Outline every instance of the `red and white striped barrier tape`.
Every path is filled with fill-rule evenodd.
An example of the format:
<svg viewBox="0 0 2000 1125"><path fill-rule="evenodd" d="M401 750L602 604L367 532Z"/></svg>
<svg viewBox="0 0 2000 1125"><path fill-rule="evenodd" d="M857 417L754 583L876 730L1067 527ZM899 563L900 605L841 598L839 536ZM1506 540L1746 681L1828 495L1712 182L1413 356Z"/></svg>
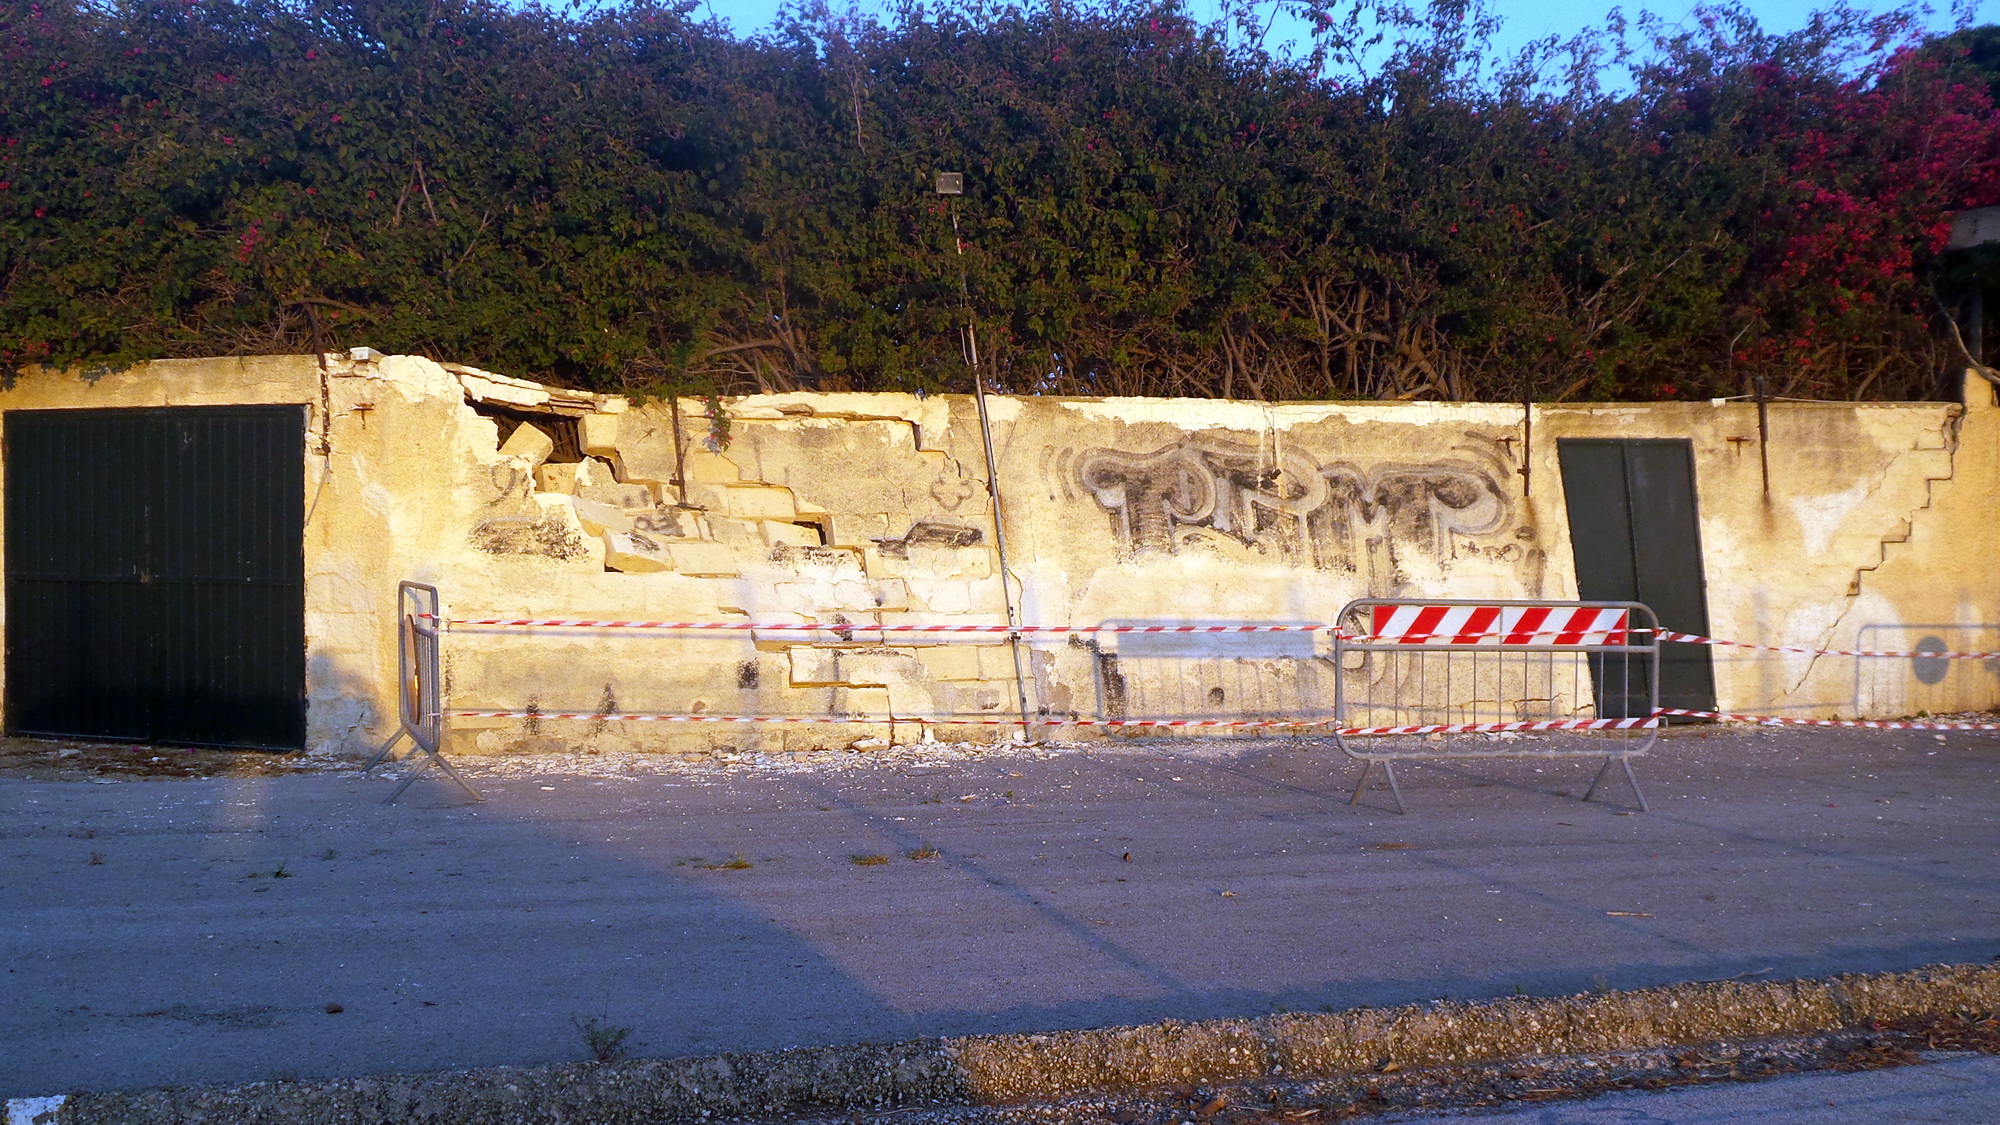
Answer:
<svg viewBox="0 0 2000 1125"><path fill-rule="evenodd" d="M673 715L646 713L630 713L461 710L447 712L448 717L459 718L769 724L800 723L887 725L899 723L943 725L1021 726L1022 719L962 716L928 717ZM1398 735L1600 729L1645 729L1659 726L1659 719L1622 718L1618 719L1528 721L1507 723L1333 728L1329 732L1345 736ZM1116 728L1331 728L1335 720L1111 719L1037 717L1028 726L1082 726Z"/></svg>
<svg viewBox="0 0 2000 1125"><path fill-rule="evenodd" d="M1335 627L1330 632L1352 644L1409 646L1414 649L1430 644L1519 646L1602 647L1650 647L1650 642L1644 639L1651 632L1644 628L1630 628L1618 631L1604 631L1582 634L1552 632L1545 630L1529 633L1518 631L1479 633L1466 632L1448 633L1348 634Z"/></svg>
<svg viewBox="0 0 2000 1125"><path fill-rule="evenodd" d="M1652 729L1661 725L1659 717L1648 718L1527 721L1502 723L1387 727L1339 728L1335 733L1344 736L1361 736L1444 733L1491 733L1525 731L1623 729Z"/></svg>
<svg viewBox="0 0 2000 1125"><path fill-rule="evenodd" d="M1394 644L1418 647L1430 643L1582 647L1640 644L1631 639L1648 631L1631 627L1623 610L1575 610L1567 617L1549 620L1552 611L1539 607L1397 607L1377 607L1372 633L1365 635L1342 634L1338 627L1316 624L1166 625L1066 625L687 622L580 618L491 618L445 619L447 625L502 628L531 627L681 631L945 634L1245 634L1249 633L1328 632L1358 644ZM1915 659L2000 660L2000 651L1947 652L1824 649L1726 640L1662 629L1655 634L1659 641L1744 648L1796 654ZM1458 618L1425 617L1415 611L1462 611Z"/></svg>
<svg viewBox="0 0 2000 1125"><path fill-rule="evenodd" d="M1748 642L1723 640L1661 629L1659 639L1673 642L1747 648L1799 654L1868 657L1953 659L2000 659L2000 652L1943 652L1848 650L1820 649L1798 646L1767 645Z"/></svg>
<svg viewBox="0 0 2000 1125"><path fill-rule="evenodd" d="M1663 707L1651 718L1525 721L1504 723L1357 727L1335 727L1333 719L1265 720L1180 719L1109 719L1036 717L1028 725L1124 728L1325 728L1328 735L1365 736L1519 732L1524 731L1654 729L1665 715L1761 724L1901 730L1961 730L2000 731L2000 723L1891 721L1822 719L1750 715ZM457 710L446 712L447 717L530 720L667 722L671 723L892 725L902 723L943 725L1021 726L1022 719L966 716L922 717L845 716L754 716L492 710Z"/></svg>
<svg viewBox="0 0 2000 1125"><path fill-rule="evenodd" d="M683 622L594 619L448 619L447 623L454 626L646 629L674 631L798 631L854 633L949 633L1022 634L1105 633L1175 634L1218 634L1328 631L1328 626L1313 624L1182 625L1061 625L798 623Z"/></svg>
<svg viewBox="0 0 2000 1125"><path fill-rule="evenodd" d="M1440 640L1457 644L1596 646L1626 644L1630 612L1622 608L1531 606L1414 605L1373 605L1369 620L1373 636L1365 639L1416 645Z"/></svg>
<svg viewBox="0 0 2000 1125"><path fill-rule="evenodd" d="M1773 725L1788 725L1899 730L1976 730L1989 731L2000 730L2000 723L1890 721L1821 719L1747 715L1682 709L1661 709L1659 714Z"/></svg>
<svg viewBox="0 0 2000 1125"><path fill-rule="evenodd" d="M447 711L448 717L555 720L600 720L617 721L774 724L793 723L885 725L900 724L1010 726L1023 726L1021 718L998 718L967 716L928 717L672 715L643 713L560 712L524 711ZM1195 720L1048 718L1030 719L1030 725L1047 726L1069 725L1111 727L1297 727L1325 725L1332 720Z"/></svg>

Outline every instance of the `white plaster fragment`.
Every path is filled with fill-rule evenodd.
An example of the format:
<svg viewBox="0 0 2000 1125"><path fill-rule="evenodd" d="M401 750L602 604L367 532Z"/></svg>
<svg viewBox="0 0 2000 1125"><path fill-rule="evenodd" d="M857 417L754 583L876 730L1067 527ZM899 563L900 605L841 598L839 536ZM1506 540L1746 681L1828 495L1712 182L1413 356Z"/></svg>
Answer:
<svg viewBox="0 0 2000 1125"><path fill-rule="evenodd" d="M66 1102L67 1094L54 1096L11 1098L7 1099L7 1125L49 1125L58 1120L59 1111Z"/></svg>
<svg viewBox="0 0 2000 1125"><path fill-rule="evenodd" d="M647 536L626 532L611 531L603 535L606 551L605 565L611 569L627 573L657 573L673 569L671 556L667 549Z"/></svg>

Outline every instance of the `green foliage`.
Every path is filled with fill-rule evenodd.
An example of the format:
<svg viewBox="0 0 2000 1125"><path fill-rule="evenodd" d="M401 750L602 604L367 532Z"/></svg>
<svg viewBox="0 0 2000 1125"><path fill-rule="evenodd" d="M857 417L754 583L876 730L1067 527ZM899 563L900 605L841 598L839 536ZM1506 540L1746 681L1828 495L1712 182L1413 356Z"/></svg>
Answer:
<svg viewBox="0 0 2000 1125"><path fill-rule="evenodd" d="M1707 9L1674 30L1622 28L1496 60L1485 42L1491 22L1471 0L1299 4L1320 33L1300 58L1266 53L1252 27L1196 24L1169 0L929 9L910 2L884 20L801 13L775 33L742 41L697 18L692 0L561 13L476 0L0 0L0 368L367 345L437 355L595 389L703 396L780 388L966 390L962 327L974 321L988 384L1018 392L1297 398L1542 398L1735 394L1758 372L1780 393L1927 398L1952 355L1933 294L1943 222L1957 209L2000 201L2000 135L1992 109L1993 28L1913 44L1907 12L1868 18L1837 7L1794 36L1767 36L1738 8ZM932 194L938 169L965 171L964 197ZM1596 76L1622 60L1630 88L1605 93Z"/></svg>

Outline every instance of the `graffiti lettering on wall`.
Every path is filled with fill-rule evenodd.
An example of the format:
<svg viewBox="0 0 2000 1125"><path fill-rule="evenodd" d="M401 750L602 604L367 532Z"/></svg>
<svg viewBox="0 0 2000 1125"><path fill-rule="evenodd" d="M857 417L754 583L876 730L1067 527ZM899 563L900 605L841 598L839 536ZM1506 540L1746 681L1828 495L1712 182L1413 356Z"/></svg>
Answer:
<svg viewBox="0 0 2000 1125"><path fill-rule="evenodd" d="M1320 463L1299 449L1276 452L1247 444L1207 437L1191 438L1145 453L1096 448L1072 459L1074 478L1109 517L1115 534L1128 552L1174 552L1226 539L1320 568L1376 573L1409 550L1443 561L1472 550L1511 562L1526 559L1533 530L1511 528L1516 506L1501 482L1513 472L1498 455L1467 444L1453 448L1453 456L1428 462Z"/></svg>
<svg viewBox="0 0 2000 1125"><path fill-rule="evenodd" d="M874 539L884 555L907 560L912 546L931 546L949 548L960 548L978 545L983 541L983 532L977 528L927 519L919 519L900 537Z"/></svg>

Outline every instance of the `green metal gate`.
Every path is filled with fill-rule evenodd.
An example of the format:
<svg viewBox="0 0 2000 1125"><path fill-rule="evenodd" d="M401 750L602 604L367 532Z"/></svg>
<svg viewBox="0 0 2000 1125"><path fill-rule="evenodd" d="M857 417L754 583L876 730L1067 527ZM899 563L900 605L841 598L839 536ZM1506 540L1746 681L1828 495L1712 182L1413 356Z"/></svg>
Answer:
<svg viewBox="0 0 2000 1125"><path fill-rule="evenodd" d="M1637 601L1651 608L1664 629L1706 636L1709 632L1691 447L1688 441L1645 439L1559 439L1558 450L1580 597L1595 601ZM1705 646L1663 642L1659 647L1659 706L1706 711L1716 708L1711 655Z"/></svg>
<svg viewBox="0 0 2000 1125"><path fill-rule="evenodd" d="M13 733L247 748L298 749L305 739L305 670L303 557L305 412L303 406L11 411L5 418L5 689L7 728Z"/></svg>

